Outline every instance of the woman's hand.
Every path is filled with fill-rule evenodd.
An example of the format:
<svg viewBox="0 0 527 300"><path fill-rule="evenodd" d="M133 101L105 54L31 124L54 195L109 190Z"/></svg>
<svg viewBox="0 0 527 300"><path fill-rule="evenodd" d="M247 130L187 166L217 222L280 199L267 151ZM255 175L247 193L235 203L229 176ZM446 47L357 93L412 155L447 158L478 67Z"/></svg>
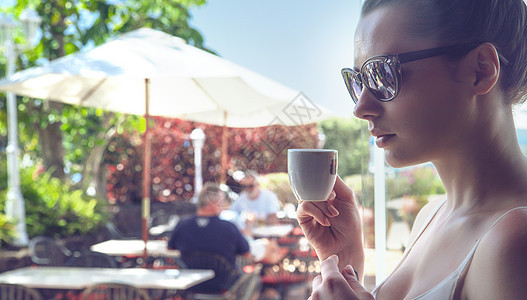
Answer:
<svg viewBox="0 0 527 300"><path fill-rule="evenodd" d="M352 190L337 176L333 191L327 201L302 201L299 205L297 211L297 217L300 225L306 237L310 243L315 249L320 260L324 260L333 254L337 254L341 260L340 269L343 269L345 265L352 264L361 277L362 275L364 260L364 253L362 239L362 227L358 207Z"/></svg>
<svg viewBox="0 0 527 300"><path fill-rule="evenodd" d="M375 298L359 283L352 267L348 264L340 273L338 266L338 258L336 255L332 255L321 263L321 275L315 277L313 281L312 290L312 294L309 300L328 299L340 299L363 300L371 300Z"/></svg>

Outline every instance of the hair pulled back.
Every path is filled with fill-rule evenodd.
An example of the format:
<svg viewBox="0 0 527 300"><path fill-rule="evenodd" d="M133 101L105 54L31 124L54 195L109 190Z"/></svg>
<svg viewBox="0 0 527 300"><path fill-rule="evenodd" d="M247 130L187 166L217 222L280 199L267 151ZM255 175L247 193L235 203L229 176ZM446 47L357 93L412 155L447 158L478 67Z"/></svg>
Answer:
<svg viewBox="0 0 527 300"><path fill-rule="evenodd" d="M411 10L415 20L410 24L409 32L418 37L434 37L444 45L448 45L469 42L490 42L497 48L498 52L508 60L510 64L500 64L502 69L500 83L510 104L522 103L526 100L527 88L527 8L523 0L365 0L362 9L362 16L366 15L374 9L390 5L400 5Z"/></svg>

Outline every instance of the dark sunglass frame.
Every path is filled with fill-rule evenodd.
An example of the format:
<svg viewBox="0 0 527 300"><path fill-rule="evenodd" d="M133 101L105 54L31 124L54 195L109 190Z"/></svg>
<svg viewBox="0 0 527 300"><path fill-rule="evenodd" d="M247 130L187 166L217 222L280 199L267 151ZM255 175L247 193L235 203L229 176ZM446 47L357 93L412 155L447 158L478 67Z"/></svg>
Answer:
<svg viewBox="0 0 527 300"><path fill-rule="evenodd" d="M359 72L349 68L342 69L341 72L348 90L354 103L357 103L362 93L363 88L365 85L369 92L382 102L387 102L395 99L401 90L402 74L401 64L418 60L446 54L453 55L464 55L481 44L481 42L470 43L440 47L409 52L392 55L384 55L374 56L366 60L362 66ZM370 84L364 84L368 82L367 69L381 64L384 68L388 67L393 77L392 83L381 82L385 90L374 89ZM500 55L500 59L507 63L509 62ZM384 98L383 92L390 94ZM355 90L354 85L358 90Z"/></svg>

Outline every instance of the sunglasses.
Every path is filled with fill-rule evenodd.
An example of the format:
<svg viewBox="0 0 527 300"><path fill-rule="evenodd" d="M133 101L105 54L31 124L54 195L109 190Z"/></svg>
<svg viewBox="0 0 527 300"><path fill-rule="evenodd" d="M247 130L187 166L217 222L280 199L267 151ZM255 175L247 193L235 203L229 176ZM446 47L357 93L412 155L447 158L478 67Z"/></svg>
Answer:
<svg viewBox="0 0 527 300"><path fill-rule="evenodd" d="M255 187L257 185L255 184L250 184L246 185L242 185L240 186L244 189L251 189Z"/></svg>
<svg viewBox="0 0 527 300"><path fill-rule="evenodd" d="M401 64L418 60L446 54L453 55L464 55L481 44L481 42L474 42L463 44L446 46L391 55L384 55L374 56L365 61L359 72L349 68L344 68L341 72L348 90L354 103L358 102L364 87L377 99L384 102L390 101L397 97L401 89L402 75ZM500 59L506 63L509 63L505 58L500 55Z"/></svg>

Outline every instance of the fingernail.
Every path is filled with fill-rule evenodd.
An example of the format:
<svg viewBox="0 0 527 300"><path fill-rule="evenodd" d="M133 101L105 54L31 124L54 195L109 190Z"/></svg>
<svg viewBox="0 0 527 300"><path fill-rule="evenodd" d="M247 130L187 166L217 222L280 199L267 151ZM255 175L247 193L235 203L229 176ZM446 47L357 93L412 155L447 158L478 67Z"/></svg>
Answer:
<svg viewBox="0 0 527 300"><path fill-rule="evenodd" d="M324 221L323 225L326 226L330 226L331 224L328 218L325 218Z"/></svg>
<svg viewBox="0 0 527 300"><path fill-rule="evenodd" d="M332 217L337 216L339 215L339 211L333 206L335 205L329 204L328 206L328 210L330 214Z"/></svg>
<svg viewBox="0 0 527 300"><path fill-rule="evenodd" d="M330 201L335 199L336 198L336 194L335 191L331 191L330 196L329 194L328 200L330 200Z"/></svg>

